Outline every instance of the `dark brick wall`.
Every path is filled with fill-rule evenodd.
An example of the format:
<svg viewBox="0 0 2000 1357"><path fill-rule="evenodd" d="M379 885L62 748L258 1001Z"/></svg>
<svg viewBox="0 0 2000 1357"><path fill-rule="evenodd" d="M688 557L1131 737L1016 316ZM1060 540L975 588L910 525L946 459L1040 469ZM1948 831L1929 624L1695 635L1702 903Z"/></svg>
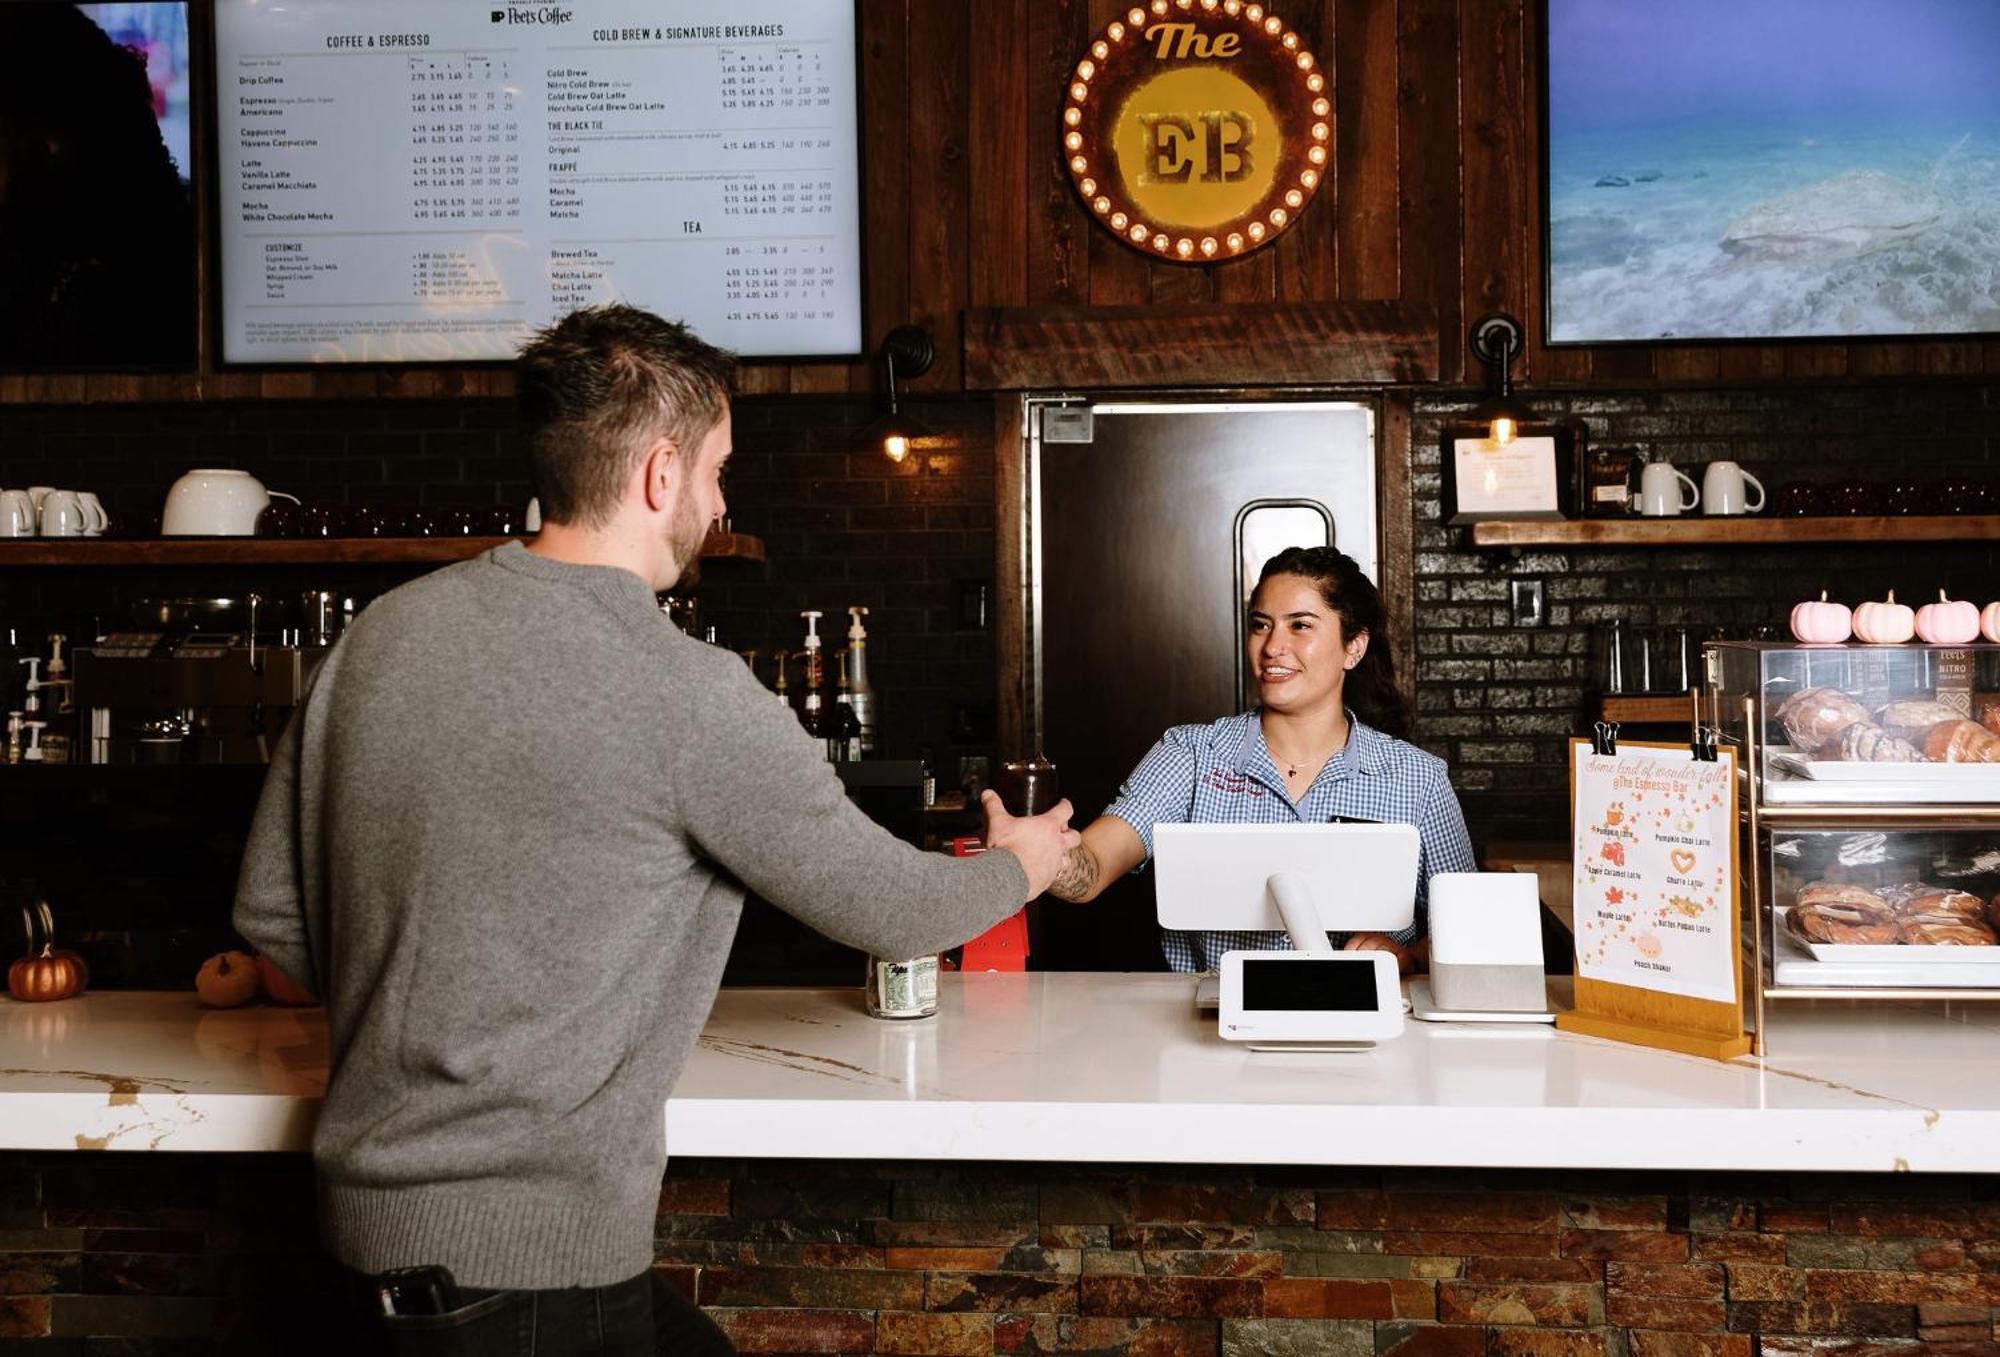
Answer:
<svg viewBox="0 0 2000 1357"><path fill-rule="evenodd" d="M734 527L767 540L769 563L716 562L697 588L705 612L731 647L763 649L760 675L770 683L770 650L798 648L801 608L824 609L830 648L845 644L847 605L869 606L871 673L879 695L881 753L906 758L929 746L947 783L959 754L991 752L993 634L958 624L958 587L992 581L993 462L990 403L984 399L911 404L938 435L899 467L845 445L876 410L867 398L742 399L727 490ZM236 466L273 487L332 503L457 508L524 502L530 492L505 402L381 402L335 405L0 407L0 486L43 484L94 489L128 531L152 531L168 485L191 466ZM130 987L189 986L200 958L228 944L227 909L258 779L255 769L196 769L169 783L0 766L0 826L13 844L36 844L0 868L0 924L14 899L47 894L70 940L81 940L101 984ZM51 630L77 637L127 624L135 600L163 595L228 596L255 589L271 598L326 587L366 600L413 576L417 568L0 570L0 628L13 627L37 650Z"/></svg>
<svg viewBox="0 0 2000 1357"><path fill-rule="evenodd" d="M1351 1354L1355 1357L1722 1357L2000 1353L2000 1189L1991 1177L1852 1176L1417 1170L1094 1167L679 1160L661 1191L655 1264L669 1283L704 1306L744 1352L888 1354L1139 1353L1190 1357ZM340 1283L315 1241L310 1167L303 1156L92 1154L0 1154L0 1353L32 1356L359 1351L327 1321Z"/></svg>
<svg viewBox="0 0 2000 1357"><path fill-rule="evenodd" d="M1606 618L1743 633L1783 621L1792 602L1823 587L1851 602L1891 588L1919 600L1941 587L1981 603L2000 597L1993 544L1838 546L1665 550L1481 551L1438 523L1438 426L1466 403L1442 396L1421 401L1416 422L1417 684L1421 741L1449 759L1475 838L1561 838L1566 832L1565 740L1590 718L1589 627ZM994 540L991 402L979 397L921 403L919 412L941 435L899 468L845 444L874 408L864 397L745 398L736 408L736 457L727 486L735 527L766 539L769 564L716 563L699 588L706 616L735 648L796 648L802 607L821 608L836 639L850 603L870 606L871 664L881 700L883 752L903 756L930 745L949 781L953 757L991 744L992 633L958 626L959 585L992 580ZM155 513L168 484L190 465L242 465L275 487L337 502L464 507L522 500L528 492L502 401L380 401L338 405L95 407L0 406L0 485L47 483L95 488L128 525ZM1999 478L2000 389L1975 383L1532 394L1543 412L1582 417L1593 441L1664 451L1692 475L1714 457L1733 457L1775 490L1786 480ZM145 596L334 587L367 598L410 576L410 570L345 568L330 570L41 571L0 573L0 626L80 634ZM12 826L25 803L80 865L49 889L102 899L142 897L151 870L136 847L117 880L103 878L101 841L58 800L29 793L8 803ZM202 831L195 863L155 895L226 900L236 851L229 833ZM1505 624L1508 580L1540 577L1548 589L1550 624L1528 631ZM219 904L173 913L183 937L162 983L181 983L179 956L219 938Z"/></svg>
<svg viewBox="0 0 2000 1357"><path fill-rule="evenodd" d="M1412 432L1416 469L1416 675L1420 741L1447 759L1475 839L1567 837L1566 740L1591 721L1590 629L1616 617L1636 626L1679 625L1746 638L1760 625L1784 629L1791 605L1824 589L1850 605L1895 588L1899 599L1922 603L1941 587L1981 605L2000 597L2000 558L1993 543L1842 545L1668 549L1486 550L1467 545L1468 531L1439 525L1440 426L1470 403L1435 398L1421 402ZM1931 385L1529 394L1538 413L1581 417L1595 446L1635 446L1667 457L1699 483L1706 462L1729 458L1760 478L1772 496L1789 480L1817 482L1968 479L2000 487L2000 387ZM1508 626L1508 581L1526 576L1546 582L1549 624L1532 630Z"/></svg>

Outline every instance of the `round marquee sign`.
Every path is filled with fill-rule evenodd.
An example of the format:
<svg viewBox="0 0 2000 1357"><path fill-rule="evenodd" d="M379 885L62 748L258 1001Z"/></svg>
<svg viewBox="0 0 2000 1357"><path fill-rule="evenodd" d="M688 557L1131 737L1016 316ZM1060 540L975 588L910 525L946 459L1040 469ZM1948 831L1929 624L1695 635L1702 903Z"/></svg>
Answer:
<svg viewBox="0 0 2000 1357"><path fill-rule="evenodd" d="M1159 259L1197 264L1240 256L1268 244L1296 222L1324 178L1331 152L1332 110L1325 77L1297 34L1261 4L1239 0L1147 0L1107 26L1072 71L1063 118L1063 151L1073 183L1096 219L1129 245Z"/></svg>

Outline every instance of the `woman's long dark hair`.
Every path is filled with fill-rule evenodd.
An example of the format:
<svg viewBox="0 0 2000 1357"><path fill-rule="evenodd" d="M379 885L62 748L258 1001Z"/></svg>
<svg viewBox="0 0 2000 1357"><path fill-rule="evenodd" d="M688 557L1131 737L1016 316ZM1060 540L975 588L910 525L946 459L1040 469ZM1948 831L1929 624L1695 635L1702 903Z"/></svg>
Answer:
<svg viewBox="0 0 2000 1357"><path fill-rule="evenodd" d="M1396 685L1384 606L1379 592L1351 557L1330 546L1288 548L1266 562L1258 578L1259 587L1276 575L1296 575L1311 582L1340 621L1343 637L1349 640L1365 632L1371 638L1363 659L1346 675L1344 701L1364 722L1398 738L1408 735L1410 724L1408 709Z"/></svg>

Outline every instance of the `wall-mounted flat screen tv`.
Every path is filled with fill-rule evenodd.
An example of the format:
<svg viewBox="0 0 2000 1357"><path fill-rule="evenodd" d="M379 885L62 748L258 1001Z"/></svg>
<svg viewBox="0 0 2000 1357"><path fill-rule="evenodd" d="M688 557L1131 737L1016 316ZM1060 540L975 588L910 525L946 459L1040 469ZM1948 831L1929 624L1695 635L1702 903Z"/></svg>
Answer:
<svg viewBox="0 0 2000 1357"><path fill-rule="evenodd" d="M79 4L18 0L0 5L0 370L160 369L192 367L196 351L196 246L190 186L188 16L185 2Z"/></svg>
<svg viewBox="0 0 2000 1357"><path fill-rule="evenodd" d="M2000 332L2000 2L1984 0L1546 0L1546 334L1557 344L1954 335Z"/></svg>
<svg viewBox="0 0 2000 1357"><path fill-rule="evenodd" d="M753 357L855 357L863 350L855 0L572 0L566 5L519 5L502 0L214 0L221 359L229 365L507 360L532 332L580 306L625 301L687 323L708 340Z"/></svg>

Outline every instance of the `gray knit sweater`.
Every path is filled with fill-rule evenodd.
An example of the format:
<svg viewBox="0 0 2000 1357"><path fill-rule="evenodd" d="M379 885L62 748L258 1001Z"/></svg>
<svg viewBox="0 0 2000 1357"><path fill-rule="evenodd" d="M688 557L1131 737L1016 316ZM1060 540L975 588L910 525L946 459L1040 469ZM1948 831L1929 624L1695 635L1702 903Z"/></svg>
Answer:
<svg viewBox="0 0 2000 1357"><path fill-rule="evenodd" d="M274 755L245 855L233 916L240 933L327 1002L333 1071L313 1143L327 1244L340 1260L363 1271L441 1262L469 1287L554 1288L611 1284L647 1269L664 1154L663 1104L705 1023L748 887L833 938L882 956L911 956L959 943L1021 906L1028 882L1016 857L1000 851L963 861L910 849L854 809L815 743L733 655L685 637L660 616L645 582L621 569L554 563L511 544L398 589L372 604L323 662Z"/></svg>

